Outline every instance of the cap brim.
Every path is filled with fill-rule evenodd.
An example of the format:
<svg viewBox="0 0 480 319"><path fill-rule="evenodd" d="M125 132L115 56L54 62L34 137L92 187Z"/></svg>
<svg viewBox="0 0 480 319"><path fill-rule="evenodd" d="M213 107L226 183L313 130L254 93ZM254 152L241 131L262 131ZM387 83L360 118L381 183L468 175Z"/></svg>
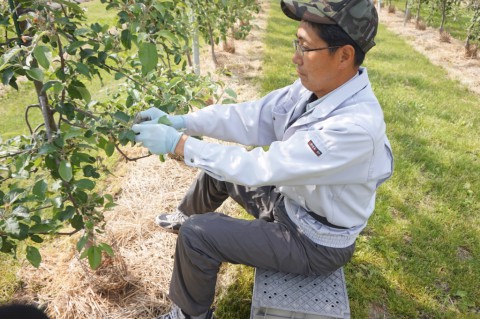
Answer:
<svg viewBox="0 0 480 319"><path fill-rule="evenodd" d="M337 24L334 20L316 7L314 7L307 3L303 2L288 0L281 0L281 8L285 15L290 18L298 21L302 20L322 24ZM312 7L312 11L308 10L308 7ZM316 13L312 13L313 10Z"/></svg>

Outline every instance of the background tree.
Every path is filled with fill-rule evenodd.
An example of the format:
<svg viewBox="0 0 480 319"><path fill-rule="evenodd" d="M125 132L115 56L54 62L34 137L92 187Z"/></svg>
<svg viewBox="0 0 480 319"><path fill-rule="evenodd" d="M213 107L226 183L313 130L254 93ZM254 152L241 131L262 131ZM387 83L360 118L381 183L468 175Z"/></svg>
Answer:
<svg viewBox="0 0 480 319"><path fill-rule="evenodd" d="M479 41L480 43L480 0L472 0L469 4L467 8L474 13L473 14L470 23L467 28L467 34L465 42L465 48L468 56L475 57L477 52L478 46ZM472 41L477 43L472 51L471 45Z"/></svg>

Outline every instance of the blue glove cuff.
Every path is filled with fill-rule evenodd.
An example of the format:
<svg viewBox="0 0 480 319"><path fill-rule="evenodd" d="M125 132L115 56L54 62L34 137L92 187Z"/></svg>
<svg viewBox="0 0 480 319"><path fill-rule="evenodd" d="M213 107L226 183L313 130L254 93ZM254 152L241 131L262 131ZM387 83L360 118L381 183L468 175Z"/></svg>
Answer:
<svg viewBox="0 0 480 319"><path fill-rule="evenodd" d="M172 123L172 127L173 127L178 130L180 130L186 128L185 121L184 117L180 115L175 115L171 116L168 116L169 121Z"/></svg>
<svg viewBox="0 0 480 319"><path fill-rule="evenodd" d="M184 133L179 133L181 134L170 135L172 139L171 142L172 148L170 149L170 153L175 154L175 150L178 143L180 139L183 134Z"/></svg>

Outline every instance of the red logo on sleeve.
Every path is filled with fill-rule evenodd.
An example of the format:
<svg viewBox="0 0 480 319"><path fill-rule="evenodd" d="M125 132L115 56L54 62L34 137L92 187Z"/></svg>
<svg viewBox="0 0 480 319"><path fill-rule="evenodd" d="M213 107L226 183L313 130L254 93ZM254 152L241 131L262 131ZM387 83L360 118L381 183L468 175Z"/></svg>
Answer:
<svg viewBox="0 0 480 319"><path fill-rule="evenodd" d="M311 149L318 157L322 155L322 153L313 142L311 139L308 143L308 145Z"/></svg>

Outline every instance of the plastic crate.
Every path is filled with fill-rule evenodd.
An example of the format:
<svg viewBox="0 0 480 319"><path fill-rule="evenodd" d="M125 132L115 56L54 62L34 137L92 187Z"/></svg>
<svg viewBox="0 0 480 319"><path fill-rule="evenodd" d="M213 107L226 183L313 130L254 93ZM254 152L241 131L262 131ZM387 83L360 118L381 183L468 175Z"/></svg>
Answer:
<svg viewBox="0 0 480 319"><path fill-rule="evenodd" d="M286 318L297 319L350 318L350 311L344 275L342 268L327 276L305 276L264 270L256 267L251 312L251 319L282 319Z"/></svg>

